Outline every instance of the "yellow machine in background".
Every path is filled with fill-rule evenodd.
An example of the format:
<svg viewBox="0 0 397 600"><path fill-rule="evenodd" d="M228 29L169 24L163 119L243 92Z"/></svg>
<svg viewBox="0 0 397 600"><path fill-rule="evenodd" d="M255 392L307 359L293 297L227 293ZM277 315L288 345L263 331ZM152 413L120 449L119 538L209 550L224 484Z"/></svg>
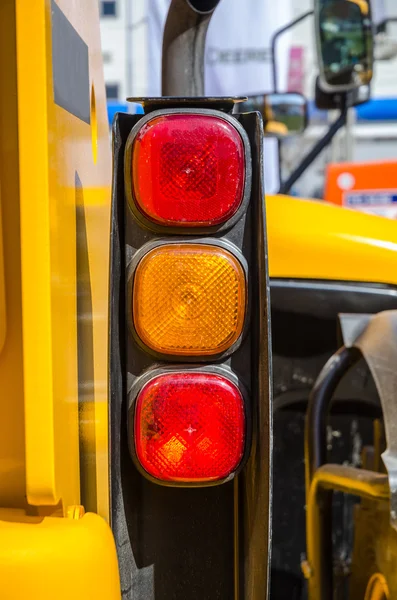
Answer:
<svg viewBox="0 0 397 600"><path fill-rule="evenodd" d="M397 257L397 221L360 213L318 201L299 199L286 196L267 196L267 210L269 245L270 278L277 278L327 281L366 282L393 285L397 284L397 278L394 274Z"/></svg>

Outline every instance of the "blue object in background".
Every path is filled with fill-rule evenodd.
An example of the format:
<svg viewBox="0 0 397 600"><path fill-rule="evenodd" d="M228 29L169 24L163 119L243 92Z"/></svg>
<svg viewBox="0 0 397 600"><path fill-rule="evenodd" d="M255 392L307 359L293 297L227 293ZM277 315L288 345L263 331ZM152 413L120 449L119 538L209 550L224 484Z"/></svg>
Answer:
<svg viewBox="0 0 397 600"><path fill-rule="evenodd" d="M356 107L357 118L358 122L379 121L397 121L397 98L374 98L363 104ZM107 106L109 124L112 124L114 117L117 112L121 112L133 114L144 114L143 106L133 103L124 103L112 101L108 101ZM313 101L308 102L309 121L327 122L327 111L321 111L316 108Z"/></svg>
<svg viewBox="0 0 397 600"><path fill-rule="evenodd" d="M108 101L107 105L108 119L109 124L111 125L113 121L114 117L117 112L120 112L134 114L143 114L144 112L143 108L141 105L133 103L122 103L114 101Z"/></svg>
<svg viewBox="0 0 397 600"><path fill-rule="evenodd" d="M357 119L360 121L397 121L397 98L374 98L376 99L371 99L366 103L356 107Z"/></svg>
<svg viewBox="0 0 397 600"><path fill-rule="evenodd" d="M357 120L358 122L391 121L397 121L397 98L373 98L367 102L356 107ZM313 101L308 102L309 121L311 120L318 123L327 121L327 111L321 111L316 108Z"/></svg>

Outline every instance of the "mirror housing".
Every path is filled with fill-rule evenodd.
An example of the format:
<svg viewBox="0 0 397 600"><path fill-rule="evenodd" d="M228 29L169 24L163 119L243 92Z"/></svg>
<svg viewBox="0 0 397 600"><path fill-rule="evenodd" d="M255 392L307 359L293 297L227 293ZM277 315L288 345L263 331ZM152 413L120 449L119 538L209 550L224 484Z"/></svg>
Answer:
<svg viewBox="0 0 397 600"><path fill-rule="evenodd" d="M302 94L293 92L280 93L258 94L248 97L248 100L238 106L239 112L257 111L261 114L264 122L264 133L269 136L281 138L302 133L307 126L308 120L308 108L306 99Z"/></svg>
<svg viewBox="0 0 397 600"><path fill-rule="evenodd" d="M369 101L371 96L371 90L370 85L364 85L349 92L328 91L324 91L320 83L320 78L317 76L315 87L315 105L318 110L340 110L346 103L351 107L357 106L365 103Z"/></svg>
<svg viewBox="0 0 397 600"><path fill-rule="evenodd" d="M373 75L373 31L370 6L368 0L315 0L315 20L318 61L320 66L320 86L325 92L350 91L369 84Z"/></svg>

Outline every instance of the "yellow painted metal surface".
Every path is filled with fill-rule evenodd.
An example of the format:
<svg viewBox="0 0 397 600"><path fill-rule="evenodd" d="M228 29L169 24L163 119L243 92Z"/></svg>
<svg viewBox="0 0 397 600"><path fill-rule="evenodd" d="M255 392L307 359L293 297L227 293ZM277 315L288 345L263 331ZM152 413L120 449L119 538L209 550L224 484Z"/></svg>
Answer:
<svg viewBox="0 0 397 600"><path fill-rule="evenodd" d="M303 566L303 571L308 580L308 600L322 600L322 593L326 584L324 570L321 556L324 542L322 523L324 519L321 508L324 498L321 494L321 490L332 490L358 496L362 499L368 499L388 506L390 494L388 479L385 475L348 466L326 464L316 470L310 483L306 482L308 491L307 495L306 526L306 545L307 559Z"/></svg>
<svg viewBox="0 0 397 600"><path fill-rule="evenodd" d="M29 505L60 505L64 513L69 505L81 503L108 519L107 364L108 244L109 236L111 163L100 46L98 4L95 0L59 0L55 3L88 48L90 100L91 112L88 124L55 102L53 81L52 22L54 7L49 0L15 0L16 24L20 215L25 428L26 492ZM79 330L85 332L85 339L79 339Z"/></svg>
<svg viewBox="0 0 397 600"><path fill-rule="evenodd" d="M321 202L302 200L285 196L267 196L267 218L270 276L284 278L320 279L397 284L397 221L362 213Z"/></svg>
<svg viewBox="0 0 397 600"><path fill-rule="evenodd" d="M26 505L25 464L22 332L21 309L20 240L19 199L17 107L16 48L15 13L14 0L5 0L0 3L0 180L2 235L1 244L4 255L4 279L0 282L1 308L3 321L3 341L0 353L0 406L1 410L0 427L0 506L22 507ZM7 314L3 313L5 305Z"/></svg>
<svg viewBox="0 0 397 600"><path fill-rule="evenodd" d="M355 533L351 567L349 600L394 600L397 596L397 531L390 526L390 503L365 500L355 507L354 524Z"/></svg>
<svg viewBox="0 0 397 600"><path fill-rule="evenodd" d="M19 600L26 598L33 600L120 600L120 589L116 551L111 531L102 518L94 514L88 513L80 519L56 518L29 518L17 511L12 512L0 511L0 599L5 600Z"/></svg>
<svg viewBox="0 0 397 600"><path fill-rule="evenodd" d="M0 7L0 409L0 598L5 600L34 599L119 600L120 594L117 558L113 537L106 521L109 517L108 417L107 410L108 268L111 162L99 33L98 1L69 0L1 0ZM88 116L82 118L55 99L52 26L57 10L65 27L72 31L87 57L87 80ZM68 84L73 95L73 74L69 64ZM84 514L81 504L99 514ZM58 62L58 81L62 79L62 61Z"/></svg>
<svg viewBox="0 0 397 600"><path fill-rule="evenodd" d="M386 580L383 575L379 573L375 573L371 578L368 584L364 600L390 600L390 595Z"/></svg>
<svg viewBox="0 0 397 600"><path fill-rule="evenodd" d="M1 211L1 181L0 184L0 353L4 345L6 334L6 314L5 291L4 267L3 250L3 233Z"/></svg>

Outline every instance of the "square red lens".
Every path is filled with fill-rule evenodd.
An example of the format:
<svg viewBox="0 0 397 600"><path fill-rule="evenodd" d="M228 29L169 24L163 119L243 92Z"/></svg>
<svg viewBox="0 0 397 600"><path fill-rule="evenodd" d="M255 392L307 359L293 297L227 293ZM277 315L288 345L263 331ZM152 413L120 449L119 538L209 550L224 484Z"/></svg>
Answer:
<svg viewBox="0 0 397 600"><path fill-rule="evenodd" d="M208 115L184 114L174 114L156 117L145 123L134 139L132 150L132 200L140 212L149 220L160 225L194 227L218 225L227 221L234 215L241 205L244 193L245 177L245 156L243 140L236 128L229 122L219 117Z"/></svg>
<svg viewBox="0 0 397 600"><path fill-rule="evenodd" d="M135 445L136 455L143 468L153 477L163 481L188 482L202 482L224 479L236 470L243 458L245 438L245 417L243 397L237 386L225 377L210 373L187 372L183 373L168 373L155 377L144 386L138 395L135 406Z"/></svg>

